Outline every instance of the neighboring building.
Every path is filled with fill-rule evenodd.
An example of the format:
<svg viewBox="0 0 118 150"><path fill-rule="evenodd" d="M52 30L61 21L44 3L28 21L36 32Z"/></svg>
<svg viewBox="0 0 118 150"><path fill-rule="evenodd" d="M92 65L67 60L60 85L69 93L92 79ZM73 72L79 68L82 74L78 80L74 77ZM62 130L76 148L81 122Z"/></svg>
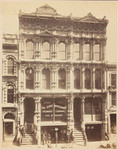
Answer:
<svg viewBox="0 0 118 150"><path fill-rule="evenodd" d="M17 96L18 86L17 88L18 82L18 63L17 65L18 57L18 39L17 35L5 34L7 35L3 35L3 44L2 49L3 47L2 54L2 61L3 63L2 70L3 68L2 73L2 111L3 129L3 139L6 140L10 137L13 139L16 133L16 128L18 123L17 118L18 118L17 113Z"/></svg>
<svg viewBox="0 0 118 150"><path fill-rule="evenodd" d="M43 143L43 139L44 133L50 134L51 138L51 143L63 143L67 142L67 133L73 130L75 142L84 144L86 136L88 141L94 141L105 140L105 132L108 133L107 95L108 97L107 78L108 66L105 59L106 31L106 27L108 22L105 18L101 19L97 19L90 13L86 16L82 18L78 18L70 16L64 16L57 14L56 10L46 4L45 6L37 8L35 13L27 13L19 12L19 36L14 39L14 35L4 35L3 48L3 99L2 103L3 115L3 134L4 140L13 135L13 138L21 126L26 128L26 137L23 137L22 144L32 144L36 143L39 145ZM17 43L14 43L16 38ZM110 64L109 69L110 71Z"/></svg>
<svg viewBox="0 0 118 150"><path fill-rule="evenodd" d="M114 134L115 133L116 135L116 126L117 128L116 121L116 117L117 119L116 115L117 111L116 106L117 106L116 97L116 84L117 86L116 77L116 64L108 64L108 99L107 97L108 103L108 107L107 105L108 109L108 125L109 125L108 129L108 133L110 134Z"/></svg>

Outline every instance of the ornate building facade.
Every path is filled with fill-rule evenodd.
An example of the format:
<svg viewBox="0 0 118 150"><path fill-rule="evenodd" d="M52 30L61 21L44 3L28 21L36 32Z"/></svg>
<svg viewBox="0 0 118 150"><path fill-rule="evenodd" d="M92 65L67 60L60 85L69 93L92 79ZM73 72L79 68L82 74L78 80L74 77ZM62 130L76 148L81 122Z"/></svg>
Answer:
<svg viewBox="0 0 118 150"><path fill-rule="evenodd" d="M20 127L25 126L27 131L26 133L27 137L32 134L32 142L26 141L25 137L23 137L22 144L29 144L37 143L39 146L43 141L43 134L45 133L50 134L51 139L51 143L62 143L67 142L68 132L73 131L74 139L76 143L84 143L87 137L87 141L97 141L105 139L105 132L109 134L108 119L108 107L107 103L108 99L108 65L105 59L106 53L105 49L106 41L106 29L108 22L105 17L102 19L96 19L90 12L87 16L80 18L69 16L63 16L57 13L55 9L47 5L37 8L35 13L27 13L19 12L19 36L11 35L4 35L3 48L3 99L2 103L3 121L3 139L5 140L9 136L15 137Z"/></svg>

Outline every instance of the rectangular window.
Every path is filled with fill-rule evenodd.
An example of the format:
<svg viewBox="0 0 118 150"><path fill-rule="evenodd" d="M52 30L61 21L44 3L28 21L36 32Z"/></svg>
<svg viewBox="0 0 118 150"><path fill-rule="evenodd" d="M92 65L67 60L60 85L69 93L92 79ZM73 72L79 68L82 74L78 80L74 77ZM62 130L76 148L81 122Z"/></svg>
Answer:
<svg viewBox="0 0 118 150"><path fill-rule="evenodd" d="M62 79L59 79L58 84L59 89L65 89L66 87L66 80Z"/></svg>
<svg viewBox="0 0 118 150"><path fill-rule="evenodd" d="M94 60L99 61L100 59L100 45L99 44L95 44L93 47L94 56Z"/></svg>
<svg viewBox="0 0 118 150"><path fill-rule="evenodd" d="M111 98L111 104L112 106L116 106L116 93L112 93Z"/></svg>
<svg viewBox="0 0 118 150"><path fill-rule="evenodd" d="M67 102L66 100L61 98L62 99L57 98L59 99L44 99L41 103L41 121L60 121L64 122L67 121Z"/></svg>
<svg viewBox="0 0 118 150"><path fill-rule="evenodd" d="M76 89L80 89L80 80L75 79L74 82L74 88Z"/></svg>
<svg viewBox="0 0 118 150"><path fill-rule="evenodd" d="M8 97L7 96L8 103L13 103L14 99L14 89L8 89L7 91L7 95Z"/></svg>
<svg viewBox="0 0 118 150"><path fill-rule="evenodd" d="M85 114L89 114L88 115L90 114L91 116L92 112L92 105L91 100L85 100Z"/></svg>
<svg viewBox="0 0 118 150"><path fill-rule="evenodd" d="M42 57L42 59L46 59L49 60L50 58L50 50L43 50Z"/></svg>
<svg viewBox="0 0 118 150"><path fill-rule="evenodd" d="M116 74L111 74L111 85L116 87Z"/></svg>
<svg viewBox="0 0 118 150"><path fill-rule="evenodd" d="M74 60L79 60L79 44L74 44L73 47L74 53L73 54Z"/></svg>
<svg viewBox="0 0 118 150"><path fill-rule="evenodd" d="M102 106L102 100L100 99L88 99L90 100L85 100L85 114L90 115L94 115L101 114Z"/></svg>

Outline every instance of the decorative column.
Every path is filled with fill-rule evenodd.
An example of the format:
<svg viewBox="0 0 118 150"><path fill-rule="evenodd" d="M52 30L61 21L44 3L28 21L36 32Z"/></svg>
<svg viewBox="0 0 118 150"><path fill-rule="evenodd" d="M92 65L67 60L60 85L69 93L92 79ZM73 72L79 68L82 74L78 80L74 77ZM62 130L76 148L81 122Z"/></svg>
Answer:
<svg viewBox="0 0 118 150"><path fill-rule="evenodd" d="M95 42L93 41L90 42L90 47L91 57L91 61L95 60L94 59L94 46Z"/></svg>
<svg viewBox="0 0 118 150"><path fill-rule="evenodd" d="M102 123L103 121L102 128L102 140L105 140L105 131L107 134L108 128L108 117L107 104L107 97L104 96L102 100L102 105L103 103L102 107L103 105L102 111L102 115L103 113L102 118Z"/></svg>
<svg viewBox="0 0 118 150"><path fill-rule="evenodd" d="M52 66L51 75L51 90L57 89L56 88L57 84L56 80L56 76L57 68L56 66Z"/></svg>
<svg viewBox="0 0 118 150"><path fill-rule="evenodd" d="M83 65L82 70L82 89L86 88L85 87L85 67Z"/></svg>
<svg viewBox="0 0 118 150"><path fill-rule="evenodd" d="M18 116L20 123L20 125L24 125L24 101L25 97L19 96L19 103Z"/></svg>
<svg viewBox="0 0 118 150"><path fill-rule="evenodd" d="M101 59L103 62L106 61L106 40L105 40L101 42Z"/></svg>
<svg viewBox="0 0 118 150"><path fill-rule="evenodd" d="M51 43L51 59L54 60L55 60L55 43Z"/></svg>
<svg viewBox="0 0 118 150"><path fill-rule="evenodd" d="M83 47L84 43L85 43L83 39L81 39L80 42L80 59L82 62L83 58L83 51L84 53Z"/></svg>
<svg viewBox="0 0 118 150"><path fill-rule="evenodd" d="M103 81L102 79L102 88L106 89L104 90L107 91L108 84L107 81L108 81L107 78L108 77L107 73L108 73L107 69L104 69L104 71L102 75L103 79L104 78L104 83ZM103 86L103 82L104 84ZM104 74L104 77L103 76Z"/></svg>
<svg viewBox="0 0 118 150"><path fill-rule="evenodd" d="M72 93L69 98L68 96L68 125L69 129L73 129L74 127L74 113L73 110L74 112L73 107L74 98Z"/></svg>
<svg viewBox="0 0 118 150"><path fill-rule="evenodd" d="M56 37L53 44L53 53L52 54L53 58L51 59L55 60L57 57L57 52L58 54L57 50L58 44L58 39Z"/></svg>
<svg viewBox="0 0 118 150"><path fill-rule="evenodd" d="M71 63L70 70L70 76L69 81L70 79L69 83L70 81L70 90L73 91L74 85L74 80L73 82L74 76L74 69L72 64Z"/></svg>
<svg viewBox="0 0 118 150"><path fill-rule="evenodd" d="M24 90L25 88L25 68L21 63L20 65L19 74L19 78L20 88L19 86L20 90Z"/></svg>
<svg viewBox="0 0 118 150"><path fill-rule="evenodd" d="M40 88L40 83L41 85L40 80L41 68L37 67L39 66L37 64L35 71L35 89L37 92Z"/></svg>
<svg viewBox="0 0 118 150"><path fill-rule="evenodd" d="M92 69L92 90L96 89L95 88L95 66L93 66Z"/></svg>
<svg viewBox="0 0 118 150"><path fill-rule="evenodd" d="M38 146L42 145L41 144L41 123L40 125L41 121L41 101L42 97L40 97L38 98L37 107L37 128L38 142Z"/></svg>
<svg viewBox="0 0 118 150"><path fill-rule="evenodd" d="M85 101L85 97L83 95L81 98L81 121L82 129L85 130L85 125L84 121L85 109L84 105Z"/></svg>
<svg viewBox="0 0 118 150"><path fill-rule="evenodd" d="M26 47L26 43L25 39L22 38L24 37L21 37L19 45L19 54L20 58L18 59L25 59L25 53Z"/></svg>
<svg viewBox="0 0 118 150"><path fill-rule="evenodd" d="M24 54L23 59L27 58L26 57L26 39L24 39L23 42L23 48Z"/></svg>
<svg viewBox="0 0 118 150"><path fill-rule="evenodd" d="M39 56L39 44L37 40L35 43L35 59L38 60Z"/></svg>
<svg viewBox="0 0 118 150"><path fill-rule="evenodd" d="M73 47L74 41L72 37L70 40L70 51L69 60L73 61L71 60L73 60Z"/></svg>
<svg viewBox="0 0 118 150"><path fill-rule="evenodd" d="M69 66L66 70L66 76L67 74L66 80L66 84L67 82L66 87L66 88L69 92L70 88L70 68ZM71 79L72 81L72 78Z"/></svg>
<svg viewBox="0 0 118 150"><path fill-rule="evenodd" d="M39 44L39 59L42 59L42 41L40 39Z"/></svg>

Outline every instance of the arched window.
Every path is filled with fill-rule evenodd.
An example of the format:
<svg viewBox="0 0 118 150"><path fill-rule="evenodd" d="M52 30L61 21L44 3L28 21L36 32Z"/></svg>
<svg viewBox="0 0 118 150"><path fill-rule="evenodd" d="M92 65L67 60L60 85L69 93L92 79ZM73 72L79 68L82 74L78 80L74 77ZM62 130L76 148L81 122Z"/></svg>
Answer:
<svg viewBox="0 0 118 150"><path fill-rule="evenodd" d="M92 58L91 57L90 44L84 44L83 47L83 59L87 61L88 61Z"/></svg>
<svg viewBox="0 0 118 150"><path fill-rule="evenodd" d="M74 88L76 89L80 89L80 70L79 69L75 69L74 72Z"/></svg>
<svg viewBox="0 0 118 150"><path fill-rule="evenodd" d="M99 44L95 44L93 47L94 60L99 61L100 59L100 45Z"/></svg>
<svg viewBox="0 0 118 150"><path fill-rule="evenodd" d="M7 113L4 117L4 119L11 119L15 120L15 116L13 114L9 113Z"/></svg>
<svg viewBox="0 0 118 150"><path fill-rule="evenodd" d="M74 43L73 48L74 53L73 54L73 59L75 60L79 60L80 58L79 43Z"/></svg>
<svg viewBox="0 0 118 150"><path fill-rule="evenodd" d="M95 88L97 89L101 89L101 70L100 69L96 69L95 72Z"/></svg>
<svg viewBox="0 0 118 150"><path fill-rule="evenodd" d="M32 68L27 68L26 71L26 89L33 89L34 87L34 72Z"/></svg>
<svg viewBox="0 0 118 150"><path fill-rule="evenodd" d="M58 46L58 59L61 60L65 60L66 58L66 47L64 43L59 43Z"/></svg>
<svg viewBox="0 0 118 150"><path fill-rule="evenodd" d="M44 42L43 44L42 51L42 59L50 59L50 44L48 42Z"/></svg>
<svg viewBox="0 0 118 150"><path fill-rule="evenodd" d="M26 44L26 58L29 59L33 59L34 57L34 43L30 41L29 40Z"/></svg>
<svg viewBox="0 0 118 150"><path fill-rule="evenodd" d="M13 103L14 101L14 87L12 85L8 85L7 90L7 103Z"/></svg>
<svg viewBox="0 0 118 150"><path fill-rule="evenodd" d="M50 70L48 69L43 69L42 72L42 88L45 89L50 89Z"/></svg>
<svg viewBox="0 0 118 150"><path fill-rule="evenodd" d="M91 87L91 70L89 69L85 69L85 87L86 89L90 89Z"/></svg>
<svg viewBox="0 0 118 150"><path fill-rule="evenodd" d="M66 73L65 69L59 69L58 74L58 88L61 89L66 89Z"/></svg>
<svg viewBox="0 0 118 150"><path fill-rule="evenodd" d="M12 74L13 76L14 72L14 60L12 58L8 58L8 62L7 66L8 70L7 68L8 72L8 74Z"/></svg>

